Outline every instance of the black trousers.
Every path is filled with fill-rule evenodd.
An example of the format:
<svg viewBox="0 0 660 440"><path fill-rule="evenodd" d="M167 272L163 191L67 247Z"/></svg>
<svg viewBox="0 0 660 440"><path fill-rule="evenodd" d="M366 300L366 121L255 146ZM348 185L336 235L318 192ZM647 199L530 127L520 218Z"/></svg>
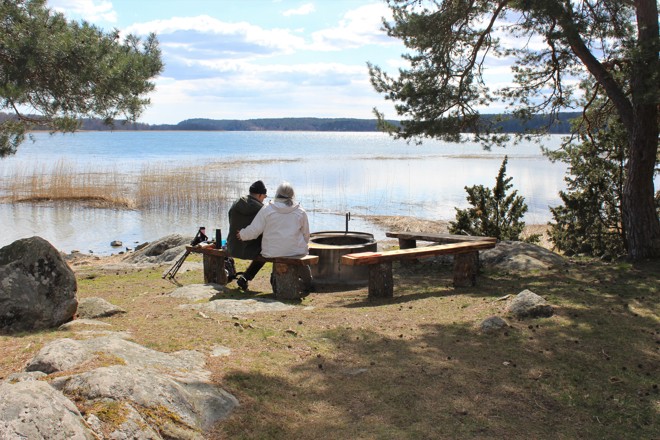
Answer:
<svg viewBox="0 0 660 440"><path fill-rule="evenodd" d="M257 261L252 260L249 265L245 271L243 275L245 279L249 281L253 279L261 268L265 265L265 262Z"/></svg>

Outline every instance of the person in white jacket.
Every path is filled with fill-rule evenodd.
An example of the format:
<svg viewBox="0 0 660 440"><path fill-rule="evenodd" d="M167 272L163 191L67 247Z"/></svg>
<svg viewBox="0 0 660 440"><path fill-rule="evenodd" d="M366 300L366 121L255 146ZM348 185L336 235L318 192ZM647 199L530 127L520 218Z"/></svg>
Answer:
<svg viewBox="0 0 660 440"><path fill-rule="evenodd" d="M258 212L251 224L237 232L237 237L241 240L252 240L262 234L261 255L267 258L301 256L308 255L308 244L310 236L308 217L306 211L294 199L295 193L293 187L287 182L283 182L277 189L275 198ZM311 288L311 269L304 265L300 274L307 287Z"/></svg>
<svg viewBox="0 0 660 440"><path fill-rule="evenodd" d="M277 189L276 196L272 201L259 211L249 226L238 231L237 235L240 240L252 240L263 234L261 246L261 255L268 258L298 256L308 255L308 243L310 236L308 217L306 211L294 199L294 188L287 182L283 182Z"/></svg>

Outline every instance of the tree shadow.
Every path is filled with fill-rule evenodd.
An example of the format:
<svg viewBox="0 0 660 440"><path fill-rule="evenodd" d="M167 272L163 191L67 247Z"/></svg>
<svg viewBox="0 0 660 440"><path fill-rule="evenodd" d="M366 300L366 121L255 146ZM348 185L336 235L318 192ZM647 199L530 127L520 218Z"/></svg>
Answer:
<svg viewBox="0 0 660 440"><path fill-rule="evenodd" d="M549 299L557 311L553 317L518 321L508 316L509 327L493 334L484 334L470 323L418 323L417 331L395 337L371 328L334 328L325 330L313 340L329 341L329 349L318 350L290 369L288 378L257 371L236 371L226 376L227 383L243 395L245 408L219 427L215 435L246 438L293 438L300 439L333 438L471 439L483 438L651 438L657 435L659 362L657 296L658 271L612 271L610 267L582 269L578 266L567 273L487 276L489 291L471 290L466 295L487 295L522 284ZM447 295L444 291L393 299L386 304ZM637 278L637 284L623 290L630 278ZM379 306L365 302L361 306Z"/></svg>

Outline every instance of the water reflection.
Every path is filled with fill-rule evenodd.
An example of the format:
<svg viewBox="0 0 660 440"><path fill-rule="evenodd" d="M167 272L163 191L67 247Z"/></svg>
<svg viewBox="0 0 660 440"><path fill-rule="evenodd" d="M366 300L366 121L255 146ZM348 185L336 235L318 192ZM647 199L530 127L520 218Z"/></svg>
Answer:
<svg viewBox="0 0 660 440"><path fill-rule="evenodd" d="M44 206L0 204L0 247L20 238L40 235L60 249L107 254L119 251L110 247L110 241L121 240L127 248L174 233L193 236L199 226L227 230L228 223L226 214L232 200L243 194L255 179L264 180L272 196L277 185L284 179L292 183L302 204L309 211L311 231L344 230L344 213L353 213L350 230L373 233L378 240L384 236L384 231L360 219L359 215L404 215L436 220L452 220L455 216L455 207L467 207L465 187L481 184L492 188L505 152L510 155L506 173L528 205L527 223L544 223L551 219L548 207L559 205L558 192L564 188L565 165L551 163L540 154L538 146L533 144L485 153L477 145L436 143L414 148L399 144L379 133L80 133L73 136L51 138L41 134L37 143L22 146L17 156L0 162L0 180L20 168L39 169L66 156L76 157L80 166L88 169L91 164L109 164L125 175L127 182L136 181L136 176L145 165L157 161L167 168L190 166L193 173L218 173L227 192L207 204L187 210L125 210L90 208L73 205ZM557 145L559 136L549 140Z"/></svg>

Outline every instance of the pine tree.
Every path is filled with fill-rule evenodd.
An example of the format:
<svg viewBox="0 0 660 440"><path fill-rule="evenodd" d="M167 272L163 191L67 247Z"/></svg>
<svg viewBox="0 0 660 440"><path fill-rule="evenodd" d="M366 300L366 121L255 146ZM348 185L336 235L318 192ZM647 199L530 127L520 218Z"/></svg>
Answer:
<svg viewBox="0 0 660 440"><path fill-rule="evenodd" d="M505 156L498 173L495 186L492 190L481 185L477 185L470 187L465 187L467 194L467 200L472 207L463 210L456 208L456 222L450 222L449 231L454 234L463 234L495 237L501 240L519 240L525 224L521 219L528 210L523 197L517 195L517 190L507 194L512 187L512 177L506 177L506 165L509 157Z"/></svg>
<svg viewBox="0 0 660 440"><path fill-rule="evenodd" d="M568 255L582 254L609 259L620 257L626 254L626 232L624 226L622 206L623 189L626 178L626 163L628 159L626 134L606 98L594 99L594 105L576 122L576 127L579 143L566 142L560 150L545 153L554 161L558 160L568 165L568 174L565 178L567 189L559 193L564 205L549 208L555 221L550 223L550 239L558 250ZM656 210L660 216L660 190L655 197Z"/></svg>
<svg viewBox="0 0 660 440"><path fill-rule="evenodd" d="M133 122L150 102L144 96L155 88L151 80L163 69L156 35L150 35L144 42L131 34L121 39L117 30L107 33L88 23L69 21L62 15L47 8L44 0L0 0L0 111L7 110L13 113L14 118L0 122L0 158L14 153L30 129L35 126L45 126L54 131L72 132L78 128L82 117L96 117L110 123L119 116L123 116Z"/></svg>
<svg viewBox="0 0 660 440"><path fill-rule="evenodd" d="M388 35L401 40L408 50L401 56L407 64L392 75L375 65L369 64L371 81L376 91L392 102L396 113L402 118L400 126L387 125L385 115L376 111L380 124L387 127L395 137L417 141L426 137L453 140L461 139L464 133L472 133L483 142L502 143L496 124L481 117L479 110L493 103L508 104L513 116L527 118L544 113L554 117L558 112L581 105L577 79L588 80L608 98L626 133L627 159L621 206L628 256L634 260L660 256L660 221L654 208L654 172L658 159L660 108L657 103L660 92L660 31L657 0L620 1L610 0L586 2L576 1L536 0L531 1L491 0L388 0L393 20L382 23ZM512 85L487 84L484 76L491 56L514 60ZM543 46L536 44L514 44L518 42L544 42Z"/></svg>

